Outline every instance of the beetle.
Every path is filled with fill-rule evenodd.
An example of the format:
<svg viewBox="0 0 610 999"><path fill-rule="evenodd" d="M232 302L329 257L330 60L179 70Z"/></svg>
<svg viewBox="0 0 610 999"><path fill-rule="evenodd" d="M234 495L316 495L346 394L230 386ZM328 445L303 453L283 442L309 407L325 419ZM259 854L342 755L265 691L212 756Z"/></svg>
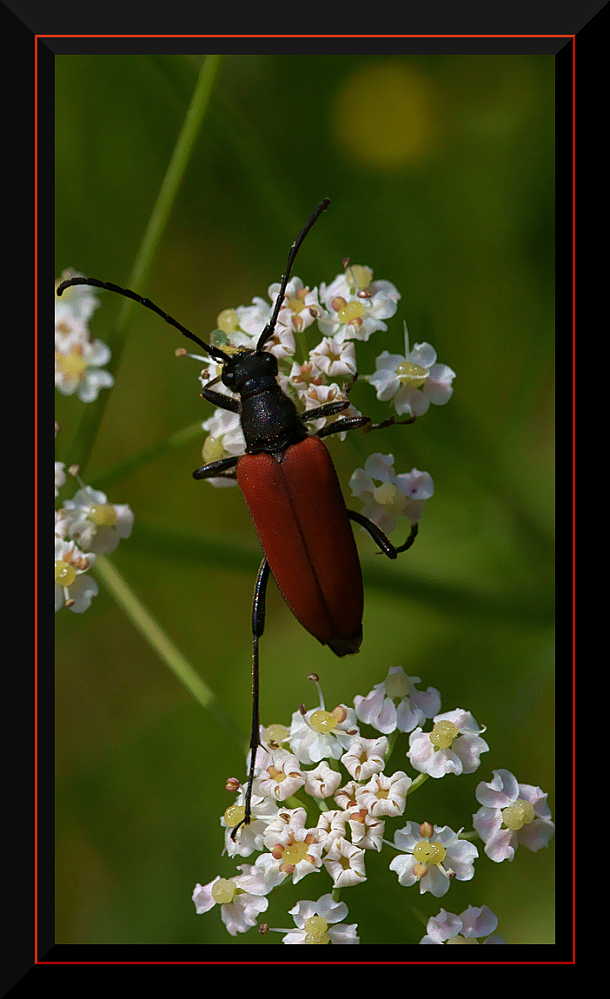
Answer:
<svg viewBox="0 0 610 999"><path fill-rule="evenodd" d="M363 585L359 559L350 520L365 528L386 557L393 559L411 547L417 534L417 524L412 525L408 539L397 548L369 518L346 507L334 466L323 437L355 428L376 429L399 421L392 419L374 425L366 415L339 419L314 433L306 427L310 421L342 413L349 405L348 399L328 403L302 413L277 382L278 368L276 357L264 348L273 336L296 254L309 230L329 204L328 197L318 205L292 245L271 316L259 337L255 349L242 348L231 354L205 342L148 299L112 283L92 278L72 277L57 287L57 295L73 285L88 285L118 293L145 306L204 349L208 355L223 365L220 381L235 395L229 396L211 388L219 378L213 379L203 388L202 397L216 406L239 414L246 445L245 454L212 461L193 472L193 478L236 477L250 511L264 554L256 579L252 609L252 719L249 772L242 819L232 830L233 840L240 826L249 823L257 748L261 747L259 715L259 641L264 631L266 591L270 573L296 619L316 639L340 657L358 652L362 641Z"/></svg>

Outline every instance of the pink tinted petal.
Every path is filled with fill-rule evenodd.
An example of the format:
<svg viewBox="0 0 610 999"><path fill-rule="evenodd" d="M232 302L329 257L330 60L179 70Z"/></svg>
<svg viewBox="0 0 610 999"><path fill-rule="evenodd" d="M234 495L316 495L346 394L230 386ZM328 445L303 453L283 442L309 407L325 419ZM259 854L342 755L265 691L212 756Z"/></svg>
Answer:
<svg viewBox="0 0 610 999"><path fill-rule="evenodd" d="M427 942L441 944L460 933L462 928L461 917L447 912L441 908L438 916L429 918L427 926L427 931L429 939Z"/></svg>
<svg viewBox="0 0 610 999"><path fill-rule="evenodd" d="M395 395L394 402L396 410L399 415L403 415L407 414L415 416L422 416L428 411L430 404L429 398L420 390L407 386L403 386Z"/></svg>
<svg viewBox="0 0 610 999"><path fill-rule="evenodd" d="M429 344L425 342L421 344L415 344L410 353L408 360L425 368L430 369L435 364L437 355L433 347Z"/></svg>
<svg viewBox="0 0 610 999"><path fill-rule="evenodd" d="M393 455L384 455L378 452L369 456L365 463L365 472L373 479L379 480L382 482L393 482L395 477L394 468L394 459Z"/></svg>
<svg viewBox="0 0 610 999"><path fill-rule="evenodd" d="M500 829L488 839L484 851L489 858L495 862L512 861L514 857L517 844L517 834L508 829Z"/></svg>
<svg viewBox="0 0 610 999"><path fill-rule="evenodd" d="M518 800L520 789L517 779L507 769L499 769L494 771L492 781L488 783L482 782L476 788L475 795L480 804L490 808L504 808Z"/></svg>
<svg viewBox="0 0 610 999"><path fill-rule="evenodd" d="M417 690L413 690L411 694L411 700L417 709L423 713L426 718L431 718L440 712L441 706L441 702L440 693L435 688L429 687L426 692Z"/></svg>
<svg viewBox="0 0 610 999"><path fill-rule="evenodd" d="M385 735L389 734L395 730L397 726L397 713L396 708L392 700L386 697L383 702L381 710L373 724L376 729Z"/></svg>
<svg viewBox="0 0 610 999"><path fill-rule="evenodd" d="M498 918L488 906L484 905L480 907L469 906L461 915L463 936L467 937L471 936L476 937L486 937L493 933L497 927L498 923Z"/></svg>
<svg viewBox="0 0 610 999"><path fill-rule="evenodd" d="M354 698L354 702L358 718L363 722L367 724L372 724L379 714L381 710L385 696L382 689L372 690L366 697L358 695Z"/></svg>
<svg viewBox="0 0 610 999"><path fill-rule="evenodd" d="M528 825L522 827L517 834L519 843L533 852L536 852L541 849L547 847L550 840L554 834L554 823L540 820L535 820Z"/></svg>

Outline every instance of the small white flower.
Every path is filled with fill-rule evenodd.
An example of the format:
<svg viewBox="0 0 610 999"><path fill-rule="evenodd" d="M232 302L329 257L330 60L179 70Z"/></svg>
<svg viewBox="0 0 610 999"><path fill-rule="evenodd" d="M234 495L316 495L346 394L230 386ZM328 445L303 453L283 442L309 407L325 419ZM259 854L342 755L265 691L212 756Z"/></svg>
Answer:
<svg viewBox="0 0 610 999"><path fill-rule="evenodd" d="M284 326L295 332L301 332L311 325L323 312L318 299L318 288L311 290L303 285L302 279L293 276L288 283L285 294L284 303L278 315L278 326ZM274 304L282 284L278 282L271 285L268 290L269 297Z"/></svg>
<svg viewBox="0 0 610 999"><path fill-rule="evenodd" d="M279 840L283 837L288 836L298 830L302 830L306 828L307 820L307 812L302 806L292 809L281 806L275 816L267 826L264 837L264 844L267 849L271 849L275 844Z"/></svg>
<svg viewBox="0 0 610 999"><path fill-rule="evenodd" d="M392 399L398 415L420 416L426 413L431 403L444 406L449 400L453 392L452 382L456 374L446 365L436 363L436 353L429 343L416 344L413 350L409 349L408 331L405 322L405 355L398 355L383 351L376 360L376 372L367 379L376 390L378 399L385 401Z"/></svg>
<svg viewBox="0 0 610 999"><path fill-rule="evenodd" d="M382 850L385 821L370 814L366 808L350 808L348 821L351 831L352 843L362 849L374 849L378 852Z"/></svg>
<svg viewBox="0 0 610 999"><path fill-rule="evenodd" d="M473 773L480 764L480 754L489 750L489 746L480 736L486 727L479 727L476 721L470 713L461 708L434 716L434 726L432 732L424 733L419 727L410 734L410 748L407 755L413 767L420 772L426 773L435 778L439 778L448 773L463 774Z"/></svg>
<svg viewBox="0 0 610 999"><path fill-rule="evenodd" d="M407 792L412 783L411 778L401 771L396 771L393 775L375 774L367 784L357 790L356 797L358 804L366 808L373 817L402 815L405 808Z"/></svg>
<svg viewBox="0 0 610 999"><path fill-rule="evenodd" d="M333 888L342 888L359 884L366 880L365 863L365 851L351 843L342 837L333 837L329 844L324 844L327 851L323 861L324 866L333 880Z"/></svg>
<svg viewBox="0 0 610 999"><path fill-rule="evenodd" d="M101 368L111 359L111 351L101 340L87 341L70 340L60 348L56 344L55 357L55 386L63 395L71 395L77 392L82 402L91 402L97 399L100 389L111 387L114 383L113 375Z"/></svg>
<svg viewBox="0 0 610 999"><path fill-rule="evenodd" d="M371 776L382 771L385 764L385 755L388 749L388 740L384 737L376 739L368 739L361 736L355 738L349 749L341 758L341 762L353 778L360 781L368 781Z"/></svg>
<svg viewBox="0 0 610 999"><path fill-rule="evenodd" d="M415 684L421 682L420 677L408 677L401 667L391 667L388 676L384 682L374 686L373 690L365 697L358 695L353 699L359 721L370 725L386 735L398 730L402 732L409 732L439 712L441 707L440 693L434 688L430 686L426 692L416 690Z"/></svg>
<svg viewBox="0 0 610 999"><path fill-rule="evenodd" d="M335 338L325 337L309 354L309 359L314 377L319 374L332 379L352 379L357 371L355 347L353 341L341 341Z"/></svg>
<svg viewBox="0 0 610 999"><path fill-rule="evenodd" d="M388 330L384 320L394 315L397 309L397 303L401 296L393 285L386 281L372 281L372 270L358 265L347 269L345 274L338 275L328 287L323 283L320 287L320 298L327 311L317 322L325 337L334 337L339 343L348 340L356 340L367 341L372 333L379 330Z"/></svg>
<svg viewBox="0 0 610 999"><path fill-rule="evenodd" d="M99 307L100 303L96 293L92 287L87 285L75 285L63 291L61 298L55 295L55 321L56 329L66 318L81 320L85 323L90 319L95 309ZM56 280L55 288L62 282L75 277L82 277L86 276L70 267L63 271L60 279Z"/></svg>
<svg viewBox="0 0 610 999"><path fill-rule="evenodd" d="M282 801L292 796L305 782L305 774L301 771L298 759L291 754L279 749L272 754L272 761L267 764L260 770L255 778L253 788L257 794L263 797L269 797L276 801Z"/></svg>
<svg viewBox="0 0 610 999"><path fill-rule="evenodd" d="M71 499L64 501L63 507L66 535L76 541L79 547L89 549L97 555L114 552L120 540L129 537L133 529L134 515L128 504L109 504L106 494L89 486L82 486Z"/></svg>
<svg viewBox="0 0 610 999"><path fill-rule="evenodd" d="M318 840L323 846L325 850L329 849L333 839L346 837L346 822L348 813L340 809L331 809L321 813L316 826Z"/></svg>
<svg viewBox="0 0 610 999"><path fill-rule="evenodd" d="M98 586L95 580L87 575L87 571L94 563L96 556L93 552L85 553L80 550L74 541L68 541L56 536L55 543L55 612L65 606L76 613L83 613L90 606L92 598L98 593Z"/></svg>
<svg viewBox="0 0 610 999"><path fill-rule="evenodd" d="M462 881L469 880L474 876L474 861L479 855L476 846L469 842L458 838L461 830L456 833L447 826L440 827L425 823L421 825L415 822L407 822L403 829L395 832L394 843L402 853L390 862L390 870L396 871L400 885L408 886L419 882L420 894L430 891L435 897L441 897L449 890L450 882L454 879Z"/></svg>
<svg viewBox="0 0 610 999"><path fill-rule="evenodd" d="M484 905L480 907L469 906L459 917L442 909L437 916L431 917L427 923L427 934L420 940L420 944L461 944L465 943L506 944L506 940L494 933L499 920L488 906ZM488 938L480 941L480 937Z"/></svg>
<svg viewBox="0 0 610 999"><path fill-rule="evenodd" d="M293 751L302 763L315 764L326 758L339 759L350 746L354 737L358 734L355 710L339 704L331 713L321 707L308 711L304 715L299 711L293 713L290 736L290 744Z"/></svg>
<svg viewBox="0 0 610 999"><path fill-rule="evenodd" d="M547 846L554 833L555 828L547 801L547 795L538 787L518 783L517 779L508 770L500 769L493 772L493 779L490 783L481 782L477 787L475 794L482 806L473 817L473 825L485 844L485 854L495 862L512 861L517 847L521 845L534 852Z"/></svg>
<svg viewBox="0 0 610 999"><path fill-rule="evenodd" d="M394 456L374 452L366 461L363 469L356 469L350 478L349 483L352 494L363 502L362 514L374 522L386 534L392 534L400 517L405 517L413 524L417 523L423 514L425 503L434 493L434 485L430 475L415 468L409 473L396 474L393 467L394 463Z"/></svg>
<svg viewBox="0 0 610 999"><path fill-rule="evenodd" d="M301 365L294 361L288 375L279 375L278 382L283 391L291 397L296 396L305 406L307 395L312 385L322 386L326 384L326 380L325 376L315 370L311 362L307 362Z"/></svg>
<svg viewBox="0 0 610 999"><path fill-rule="evenodd" d="M71 351L75 345L90 343L90 334L89 329L85 320L75 317L68 311L58 320L56 306L55 339L55 346L57 350L65 352Z"/></svg>
<svg viewBox="0 0 610 999"><path fill-rule="evenodd" d="M305 783L304 788L307 794L315 798L323 798L332 797L339 786L341 782L341 774L322 761L316 768L305 772Z"/></svg>
<svg viewBox="0 0 610 999"><path fill-rule="evenodd" d="M259 297L254 297L250 306L238 306L235 311L239 319L239 328L250 337L249 347L256 347L257 341L271 317L275 300L279 291L280 284L269 287L269 294L273 304L269 304L263 299ZM293 356L296 350L293 325L281 322L279 314L273 336L265 345L265 350L273 354L279 359ZM235 337L231 335L231 342L238 347Z"/></svg>
<svg viewBox="0 0 610 999"><path fill-rule="evenodd" d="M264 842L271 853L259 855L255 865L263 870L266 883L278 883L278 879L290 876L295 884L308 874L320 871L323 844L319 842L317 829L305 827L306 814L304 809L299 808L293 811L289 821L278 829L278 819L270 823L265 833Z"/></svg>
<svg viewBox="0 0 610 999"><path fill-rule="evenodd" d="M251 820L249 824L240 826L239 834L234 840L231 835L233 829L245 817L245 797L246 785L241 785L236 800L233 805L229 807L221 818L221 825L225 830L225 845L224 852L231 856L247 857L255 851L261 851L264 847L264 835L267 827L278 815L279 805L270 798L263 798L253 793L251 801Z"/></svg>
<svg viewBox="0 0 610 999"><path fill-rule="evenodd" d="M217 877L205 887L197 884L192 897L198 915L208 911L216 904L220 904L221 918L232 936L245 932L256 924L257 916L268 908L268 900L264 897L272 887L267 885L261 872L252 865L242 865L237 868L244 873L229 879Z"/></svg>
<svg viewBox="0 0 610 999"><path fill-rule="evenodd" d="M282 941L285 944L358 944L357 924L346 925L342 924L348 914L348 906L343 902L337 902L333 899L332 894L328 893L320 898L316 902L304 900L289 910L294 919L296 929L287 931Z"/></svg>
<svg viewBox="0 0 610 999"><path fill-rule="evenodd" d="M334 799L337 805L343 810L349 810L356 807L360 807L358 801L358 794L363 786L357 781L353 780L348 782L338 789L334 795Z"/></svg>
<svg viewBox="0 0 610 999"><path fill-rule="evenodd" d="M246 445L241 425L240 414L217 408L211 417L202 423L202 427L208 434L202 449L202 456L205 464L231 456L240 456L245 453ZM219 476L204 480L213 486L223 488L237 486L236 479Z"/></svg>

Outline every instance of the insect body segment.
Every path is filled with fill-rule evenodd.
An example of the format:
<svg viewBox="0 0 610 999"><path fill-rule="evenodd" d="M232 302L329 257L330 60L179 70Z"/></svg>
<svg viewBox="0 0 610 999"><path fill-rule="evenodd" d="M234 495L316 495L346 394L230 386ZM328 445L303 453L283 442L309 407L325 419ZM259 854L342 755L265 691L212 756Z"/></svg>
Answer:
<svg viewBox="0 0 610 999"><path fill-rule="evenodd" d="M362 639L363 589L359 559L339 484L329 452L323 442L314 436L287 448L279 460L270 454L246 455L237 463L237 479L253 517L260 541L279 589L296 618L306 630L339 656L358 652Z"/></svg>

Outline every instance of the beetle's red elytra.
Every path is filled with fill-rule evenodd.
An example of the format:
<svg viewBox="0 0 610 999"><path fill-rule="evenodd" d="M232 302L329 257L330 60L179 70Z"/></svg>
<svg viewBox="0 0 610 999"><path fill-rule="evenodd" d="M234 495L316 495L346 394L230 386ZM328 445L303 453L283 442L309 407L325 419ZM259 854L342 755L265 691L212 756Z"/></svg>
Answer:
<svg viewBox="0 0 610 999"><path fill-rule="evenodd" d="M331 457L323 441L313 435L285 449L279 460L265 453L240 458L236 466L237 480L246 500L273 576L292 613L306 630L339 656L358 652L362 639L363 589L359 558L343 497Z"/></svg>

